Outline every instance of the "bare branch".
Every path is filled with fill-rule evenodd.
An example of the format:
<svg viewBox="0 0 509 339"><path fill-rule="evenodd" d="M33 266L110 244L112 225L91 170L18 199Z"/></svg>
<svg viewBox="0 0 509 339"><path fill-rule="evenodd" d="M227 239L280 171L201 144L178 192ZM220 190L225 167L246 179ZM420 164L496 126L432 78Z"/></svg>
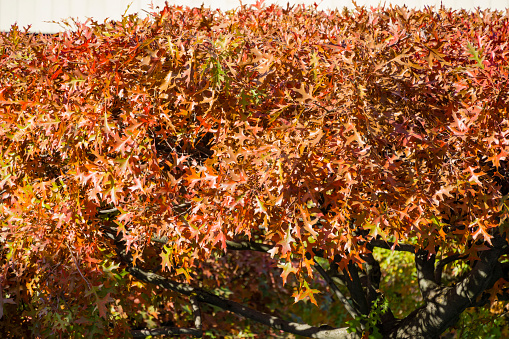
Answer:
<svg viewBox="0 0 509 339"><path fill-rule="evenodd" d="M354 309L355 309L358 314L369 314L369 306L358 273L356 266L350 262L348 268L340 271L337 263L341 260L341 256L336 256L332 262L329 270L328 275L334 283L343 285L347 288L350 294Z"/></svg>
<svg viewBox="0 0 509 339"><path fill-rule="evenodd" d="M475 306L479 297L482 303L486 297L482 295L487 289L491 288L496 280L503 275L503 267L498 260L508 247L505 236L497 235L492 238L493 248L488 250L479 252L479 256L480 260L476 262L470 273L454 286L446 287L437 290L433 297L429 298L424 306L413 312L399 323L386 337L391 338L411 337L414 338L433 338L437 337L458 320L460 314L468 307ZM424 267L421 271L421 275L427 280L434 279L433 275L430 276L428 267ZM424 262L424 266L428 265Z"/></svg>
<svg viewBox="0 0 509 339"><path fill-rule="evenodd" d="M376 292L379 288L380 285L381 275L380 265L376 259L374 258L372 253L361 254L361 258L365 261L366 271L365 277L361 276L361 280L365 280L363 282L366 287L367 291L368 302L371 303L377 298L379 293Z"/></svg>
<svg viewBox="0 0 509 339"><path fill-rule="evenodd" d="M428 300L433 297L439 285L435 281L435 254L431 254L427 251L422 249L417 251L415 255L415 259L417 274L418 281L422 296L423 296L424 300Z"/></svg>
<svg viewBox="0 0 509 339"><path fill-rule="evenodd" d="M329 326L321 326L317 327L305 324L290 322L282 319L247 307L231 300L225 299L198 288L195 288L187 284L176 282L154 273L148 272L132 265L131 255L125 251L125 247L120 235L110 234L116 228L112 227L105 227L107 235L115 241L117 248L117 252L122 261L127 264L126 271L138 280L165 288L187 296L191 296L195 297L197 301L213 305L231 312L281 331L313 338L330 339L341 339L360 338L356 333L348 333L347 328L333 328Z"/></svg>
<svg viewBox="0 0 509 339"><path fill-rule="evenodd" d="M500 264L501 266L501 270L502 276L505 280L509 281L509 262L507 262Z"/></svg>
<svg viewBox="0 0 509 339"><path fill-rule="evenodd" d="M347 328L332 328L328 326L324 326L316 327L305 324L289 322L282 319L250 308L230 300L225 299L200 289L183 283L176 282L153 273L147 272L135 267L130 266L126 269L131 275L141 281L163 287L188 296L194 295L198 301L210 304L252 320L271 327L275 329L294 334L315 338L331 339L354 338L359 338L355 333L348 333Z"/></svg>
<svg viewBox="0 0 509 339"><path fill-rule="evenodd" d="M366 271L368 280L367 285L375 289L380 289L380 280L382 277L382 273L380 270L380 263L373 257L373 253L367 253L360 256L366 263Z"/></svg>
<svg viewBox="0 0 509 339"><path fill-rule="evenodd" d="M273 246L261 243L250 241L242 241L238 242L227 240L226 243L228 249L233 250L250 250L262 252L267 252L273 248Z"/></svg>
<svg viewBox="0 0 509 339"><path fill-rule="evenodd" d="M361 258L365 261L366 270L365 268L365 277L361 277L365 286L367 299L369 305L373 305L374 302L380 298L384 298L383 294L379 291L381 276L381 271L379 262L375 259L372 253L361 254ZM381 328L383 332L387 331L397 321L391 309L387 308L386 312L381 315L379 327ZM364 269L360 272L364 273Z"/></svg>
<svg viewBox="0 0 509 339"><path fill-rule="evenodd" d="M73 260L76 267L79 273L82 278L86 283L90 291L91 290L92 290L90 282L88 281L81 271L77 262L76 258L75 258L71 249L67 243L65 243Z"/></svg>
<svg viewBox="0 0 509 339"><path fill-rule="evenodd" d="M442 275L444 267L448 264L454 262L454 261L464 259L468 257L468 255L465 255L461 256L460 254L456 253L441 260L436 264L435 271L435 281L437 284L441 284Z"/></svg>
<svg viewBox="0 0 509 339"><path fill-rule="evenodd" d="M120 212L116 207L111 208L97 211L101 214L111 214L115 213Z"/></svg>
<svg viewBox="0 0 509 339"><path fill-rule="evenodd" d="M325 271L317 261L315 259L315 268L329 285L331 289L338 299L340 301L343 303L346 309L353 318L355 318L359 317L359 315L357 311L353 308L348 300L343 294L331 278Z"/></svg>
<svg viewBox="0 0 509 339"><path fill-rule="evenodd" d="M203 337L201 313L198 301L195 296L191 296L190 301L194 317L195 317L195 328L189 328L167 327L162 327L153 329L133 330L131 331L131 335L136 338L143 338L148 336L169 335L179 335L184 334L191 335L195 337Z"/></svg>
<svg viewBox="0 0 509 339"><path fill-rule="evenodd" d="M355 306L363 315L368 315L370 311L370 305L368 304L366 294L363 289L361 281L359 275L358 268L356 264L350 261L348 265L348 270L350 277L345 276L348 289L352 297Z"/></svg>

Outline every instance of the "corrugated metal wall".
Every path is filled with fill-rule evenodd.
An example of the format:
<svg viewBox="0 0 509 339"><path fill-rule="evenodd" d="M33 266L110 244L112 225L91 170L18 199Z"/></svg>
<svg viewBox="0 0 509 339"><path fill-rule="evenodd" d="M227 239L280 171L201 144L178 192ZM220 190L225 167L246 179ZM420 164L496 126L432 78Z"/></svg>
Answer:
<svg viewBox="0 0 509 339"><path fill-rule="evenodd" d="M97 21L102 21L107 18L119 19L130 4L128 13L141 12L150 8L151 0L0 0L0 31L8 31L16 21L20 28L32 24L31 31L36 32L55 32L63 30L58 24L48 23L48 21L60 21L65 18L72 17L84 21L88 16ZM358 5L375 6L380 3L401 5L405 4L409 7L440 6L441 1L445 7L472 9L477 7L504 10L509 9L509 0L487 0L481 1L473 0L367 0L357 0ZM170 4L180 4L199 8L203 2L206 7L219 8L223 10L228 10L239 6L240 0L184 0L176 1L169 0ZM313 4L315 2L319 4L319 9L353 7L351 0L269 0L264 3L277 3L285 7L288 1L292 4L297 3ZM152 0L155 5L164 5L164 0ZM243 0L243 4L253 4L257 0Z"/></svg>

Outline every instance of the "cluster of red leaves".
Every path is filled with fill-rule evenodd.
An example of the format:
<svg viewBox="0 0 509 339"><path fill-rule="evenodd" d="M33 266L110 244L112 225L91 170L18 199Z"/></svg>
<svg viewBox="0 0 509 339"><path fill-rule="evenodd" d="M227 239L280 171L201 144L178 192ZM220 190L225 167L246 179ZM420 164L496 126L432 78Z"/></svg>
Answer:
<svg viewBox="0 0 509 339"><path fill-rule="evenodd" d="M283 281L293 272L302 283L295 300L314 295L306 281L314 261L305 255L319 249L325 257L343 256L343 263L360 262L368 241L381 237L385 240L418 244L433 254L437 245L445 252L476 250L490 243L490 233L507 215L504 196L507 192L505 159L509 153L508 126L509 18L492 11L477 12L358 8L355 12L319 12L309 7L283 8L273 5L258 9L245 7L226 13L200 8L167 7L143 20L130 15L117 22L77 24L75 30L50 36L25 34L15 28L0 37L0 235L3 288L12 292L19 286L30 291L35 280L39 289L65 285L80 294L104 282L103 262L116 253L100 228L106 223L116 225L136 263L151 263L154 256L146 255L152 236L166 237L168 245L154 255L163 268L190 281L195 268L226 249L228 240L251 239L274 245L271 255L281 263ZM113 219L102 218L100 211L115 208L119 211Z"/></svg>

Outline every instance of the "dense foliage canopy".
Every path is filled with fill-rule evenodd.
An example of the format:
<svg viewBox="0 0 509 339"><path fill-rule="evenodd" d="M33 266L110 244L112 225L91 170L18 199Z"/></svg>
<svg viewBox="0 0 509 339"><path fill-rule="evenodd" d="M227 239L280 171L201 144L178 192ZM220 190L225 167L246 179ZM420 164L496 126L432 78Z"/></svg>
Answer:
<svg viewBox="0 0 509 339"><path fill-rule="evenodd" d="M494 11L465 12L443 9L371 8L326 12L302 6L284 8L259 4L224 13L203 8L168 7L152 12L146 19L125 15L121 21L70 23L67 32L53 35L31 35L14 27L0 38L0 330L8 336L75 337L175 334L275 337L287 333L318 338L376 337L397 338L435 338L452 326L464 336L474 325L462 328L464 311L475 306L483 311L466 313L477 321L503 315L509 278L507 231L509 180L506 157L509 153L509 17ZM503 316L486 330L503 336Z"/></svg>

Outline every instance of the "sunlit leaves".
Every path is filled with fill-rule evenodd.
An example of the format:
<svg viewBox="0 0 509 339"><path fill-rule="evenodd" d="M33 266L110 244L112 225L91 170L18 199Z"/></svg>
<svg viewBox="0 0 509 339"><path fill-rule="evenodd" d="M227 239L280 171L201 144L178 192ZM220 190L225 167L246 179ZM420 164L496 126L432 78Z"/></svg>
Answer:
<svg viewBox="0 0 509 339"><path fill-rule="evenodd" d="M319 290L310 288L309 284L305 281L304 281L297 292L295 292L292 296L295 298L295 302L309 298L310 301L317 306L317 304L314 295L315 294L320 292Z"/></svg>
<svg viewBox="0 0 509 339"><path fill-rule="evenodd" d="M162 259L162 264L161 262L162 268L163 270L168 269L166 270L171 270L173 266L171 261L173 256L173 252L172 248L165 245L162 250L160 255Z"/></svg>
<svg viewBox="0 0 509 339"><path fill-rule="evenodd" d="M289 274L294 273L294 274L298 272L297 268L293 267L292 263L290 262L284 262L286 263L279 264L278 267L283 269L281 276L283 280L283 284L286 284L287 279Z"/></svg>
<svg viewBox="0 0 509 339"><path fill-rule="evenodd" d="M282 245L281 246L281 255L285 257L286 253L291 252L292 248L291 245L295 240L291 235L291 228L289 228L285 233L284 237L283 238L278 244Z"/></svg>

